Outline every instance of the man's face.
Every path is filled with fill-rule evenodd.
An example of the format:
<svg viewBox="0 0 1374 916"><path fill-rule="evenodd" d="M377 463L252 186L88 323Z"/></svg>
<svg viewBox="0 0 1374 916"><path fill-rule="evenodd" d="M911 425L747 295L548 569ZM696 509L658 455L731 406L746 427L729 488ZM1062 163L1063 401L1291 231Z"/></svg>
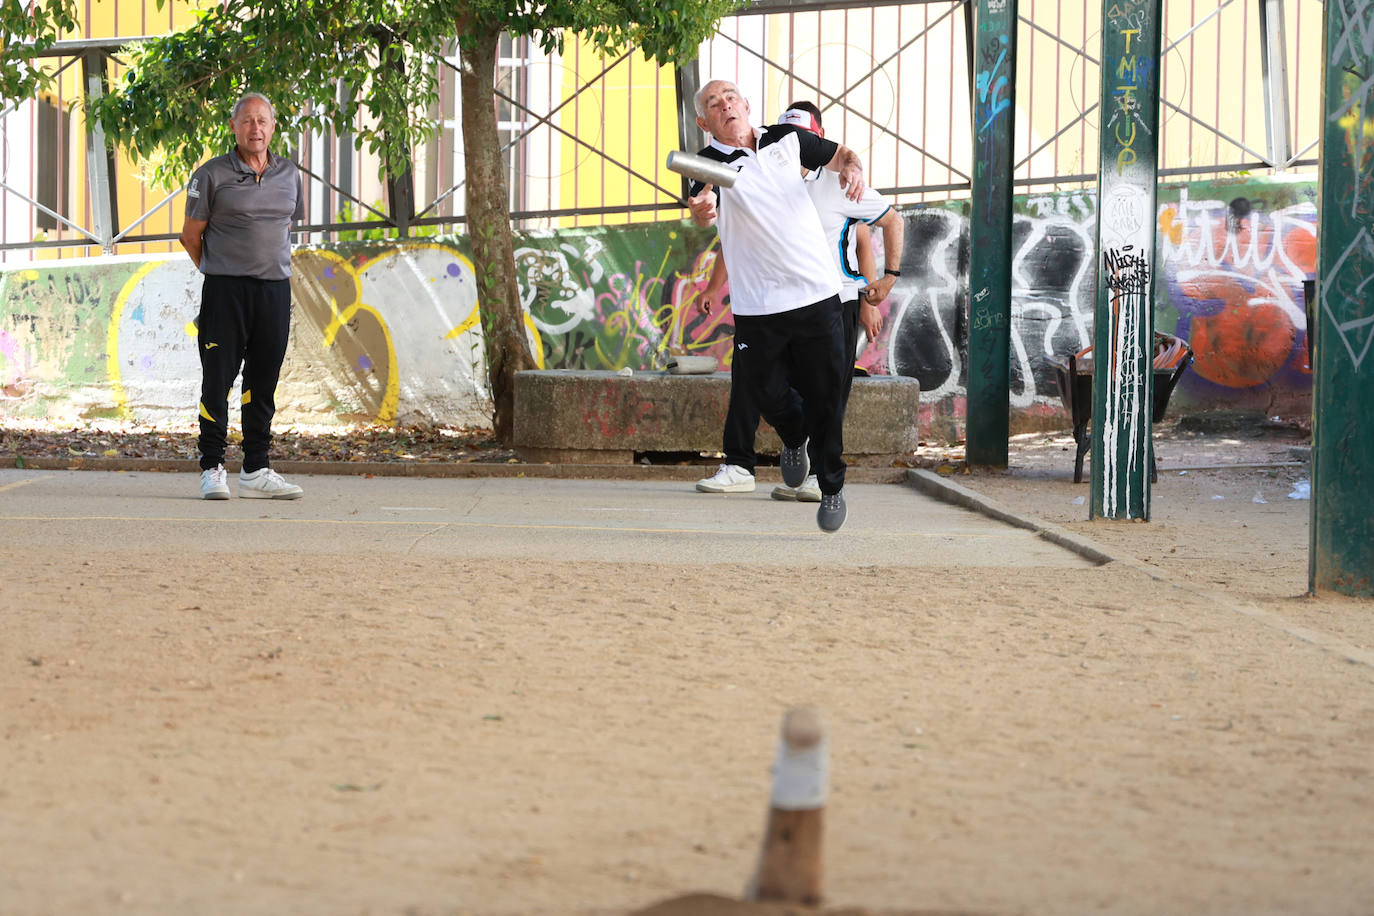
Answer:
<svg viewBox="0 0 1374 916"><path fill-rule="evenodd" d="M698 126L723 142L732 140L749 130L750 106L734 85L726 81L713 81L706 86L702 97L704 116L696 118Z"/></svg>
<svg viewBox="0 0 1374 916"><path fill-rule="evenodd" d="M270 107L260 99L250 99L241 107L237 116L231 119L230 124L240 150L249 154L258 154L266 151L275 130L275 123Z"/></svg>

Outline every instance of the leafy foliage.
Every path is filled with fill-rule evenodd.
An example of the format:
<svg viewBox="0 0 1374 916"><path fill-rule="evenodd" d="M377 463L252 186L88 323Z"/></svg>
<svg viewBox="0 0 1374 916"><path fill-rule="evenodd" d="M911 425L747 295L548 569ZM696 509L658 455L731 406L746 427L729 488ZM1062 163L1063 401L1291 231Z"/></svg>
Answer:
<svg viewBox="0 0 1374 916"><path fill-rule="evenodd" d="M134 158L155 161L151 176L164 186L181 182L203 158L226 151L233 142L228 125L231 103L246 91L264 92L277 108L279 137L300 130L322 131L330 126L354 132L357 144L381 155L383 165L402 167L411 144L425 140L436 125L410 113L425 111L437 95L429 64L416 49L436 47L443 34L431 31L395 4L371 0L231 0L206 12L187 30L124 49L129 70L91 110L113 141L126 148Z"/></svg>
<svg viewBox="0 0 1374 916"><path fill-rule="evenodd" d="M35 61L58 40L61 35L76 28L77 5L75 0L36 0L26 3L15 0L0 0L0 99L18 101L33 97L49 84L51 78Z"/></svg>
<svg viewBox="0 0 1374 916"><path fill-rule="evenodd" d="M278 109L278 132L334 129L351 131L357 146L378 154L381 167L399 170L414 147L431 136L438 126L426 113L438 95L433 55L447 44L464 44L459 22L531 36L546 50L561 49L565 32L578 32L607 54L637 43L648 57L667 63L693 57L719 17L745 0L610 0L606 2L505 0L231 0L208 9L191 28L123 50L128 71L91 110L110 138L138 159L150 160L153 180L168 187L183 180L200 160L229 149L228 106L246 90L265 93Z"/></svg>

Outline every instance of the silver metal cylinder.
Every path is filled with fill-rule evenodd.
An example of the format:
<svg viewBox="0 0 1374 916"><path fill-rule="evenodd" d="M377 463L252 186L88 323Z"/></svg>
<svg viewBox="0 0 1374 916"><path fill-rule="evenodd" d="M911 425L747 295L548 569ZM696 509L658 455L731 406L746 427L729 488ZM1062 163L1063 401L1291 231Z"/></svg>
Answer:
<svg viewBox="0 0 1374 916"><path fill-rule="evenodd" d="M668 169L688 177L723 188L731 188L736 181L737 173L735 169L727 165L699 155L675 150L668 154L666 165Z"/></svg>

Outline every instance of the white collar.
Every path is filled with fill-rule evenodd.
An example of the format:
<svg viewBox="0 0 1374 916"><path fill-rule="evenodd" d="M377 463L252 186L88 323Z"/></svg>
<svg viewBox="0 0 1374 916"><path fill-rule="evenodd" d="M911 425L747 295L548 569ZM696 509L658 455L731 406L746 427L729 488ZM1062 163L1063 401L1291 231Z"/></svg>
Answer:
<svg viewBox="0 0 1374 916"><path fill-rule="evenodd" d="M757 141L763 137L763 129L756 127L751 127L755 138L755 148L741 147L733 146L722 142L712 136L709 145L727 154L732 153L737 150L742 150L748 152L757 152Z"/></svg>

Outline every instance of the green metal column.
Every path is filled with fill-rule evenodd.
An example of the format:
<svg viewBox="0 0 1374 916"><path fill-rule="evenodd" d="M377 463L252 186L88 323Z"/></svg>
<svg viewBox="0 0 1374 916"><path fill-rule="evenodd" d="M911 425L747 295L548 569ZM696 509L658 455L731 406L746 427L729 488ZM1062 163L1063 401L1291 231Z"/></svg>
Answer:
<svg viewBox="0 0 1374 916"><path fill-rule="evenodd" d="M1370 359L1374 333L1374 106L1374 7L1366 0L1327 0L1324 9L1324 84L1320 179L1318 293L1310 328L1314 374L1309 585L1312 590L1331 589L1365 597L1374 593L1374 418L1374 359Z"/></svg>
<svg viewBox="0 0 1374 916"><path fill-rule="evenodd" d="M972 189L966 460L971 465L1006 467L1008 463L1012 232L1012 185L1015 100L1017 0L976 0L974 103L974 169Z"/></svg>
<svg viewBox="0 0 1374 916"><path fill-rule="evenodd" d="M1149 519L1152 456L1153 342L1153 295L1155 254L1161 0L1103 0L1100 156L1098 192L1097 279L1093 358L1092 485L1090 516L1114 519Z"/></svg>

